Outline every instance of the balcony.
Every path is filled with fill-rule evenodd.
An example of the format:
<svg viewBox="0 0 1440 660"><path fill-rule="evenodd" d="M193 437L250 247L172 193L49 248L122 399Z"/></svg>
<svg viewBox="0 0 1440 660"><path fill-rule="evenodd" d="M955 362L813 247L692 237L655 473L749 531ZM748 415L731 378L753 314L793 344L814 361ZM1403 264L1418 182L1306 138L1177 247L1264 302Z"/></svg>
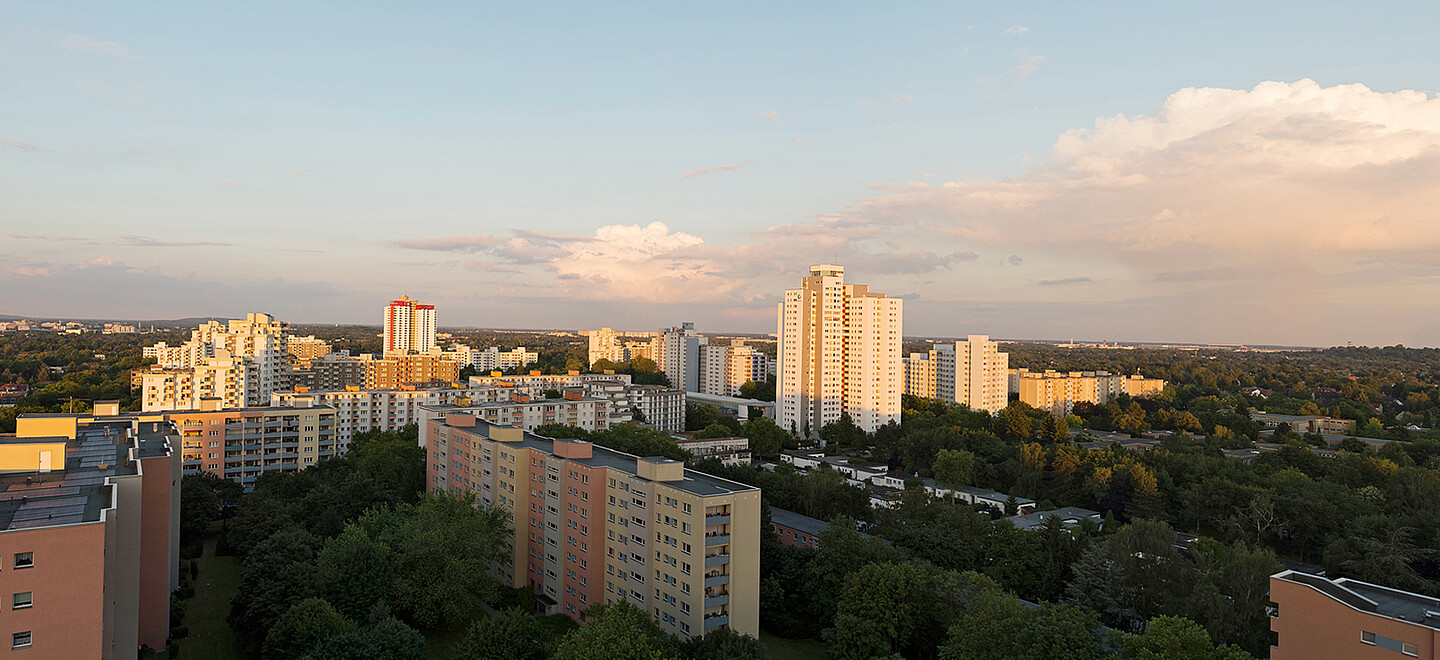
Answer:
<svg viewBox="0 0 1440 660"><path fill-rule="evenodd" d="M728 585L730 581L730 576L726 574L719 575L710 577L706 577L704 581L704 588L715 588L713 587Z"/></svg>
<svg viewBox="0 0 1440 660"><path fill-rule="evenodd" d="M716 514L714 515L707 515L705 523L707 527L710 527L727 524L731 523L731 516L727 514Z"/></svg>
<svg viewBox="0 0 1440 660"><path fill-rule="evenodd" d="M712 597L706 597L704 601L704 607L708 609L709 608L722 606L728 604L729 601L728 594L722 594Z"/></svg>
<svg viewBox="0 0 1440 660"><path fill-rule="evenodd" d="M708 630L715 627L728 625L728 614L721 614L717 615L706 615L704 622L704 628Z"/></svg>
<svg viewBox="0 0 1440 660"><path fill-rule="evenodd" d="M705 559L705 564L706 568L724 565L729 563L730 557L728 554L717 554L715 555L708 555Z"/></svg>
<svg viewBox="0 0 1440 660"><path fill-rule="evenodd" d="M730 540L730 536L727 534L707 534L705 543L706 547L722 546L728 544Z"/></svg>

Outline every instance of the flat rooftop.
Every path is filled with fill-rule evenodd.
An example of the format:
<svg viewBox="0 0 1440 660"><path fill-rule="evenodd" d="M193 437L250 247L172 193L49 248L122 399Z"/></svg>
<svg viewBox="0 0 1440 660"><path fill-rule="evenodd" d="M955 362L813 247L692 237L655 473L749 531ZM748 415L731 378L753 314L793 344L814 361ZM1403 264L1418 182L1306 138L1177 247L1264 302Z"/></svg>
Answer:
<svg viewBox="0 0 1440 660"><path fill-rule="evenodd" d="M161 457L169 451L169 424L155 421L136 422L134 415L100 418L79 427L74 440L62 437L4 438L5 443L66 442L65 466L47 473L23 472L0 475L0 530L20 530L99 521L101 512L112 504L112 487L104 483L107 477L137 475L137 465L129 459L129 450L134 445L140 458Z"/></svg>
<svg viewBox="0 0 1440 660"><path fill-rule="evenodd" d="M772 523L791 529L809 534L816 537L830 526L827 522L795 512L771 506L770 510Z"/></svg>
<svg viewBox="0 0 1440 660"><path fill-rule="evenodd" d="M758 490L758 488L695 471L687 468L681 481L657 482L700 496L711 496ZM632 475L638 475L637 462L651 457L640 457L592 443L592 457L565 459L584 465L614 469ZM504 444L534 449L550 455L554 454L553 447L557 440L525 431L520 442ZM478 418L472 427L450 426L470 431L489 438L489 428L514 428L488 422ZM470 406L437 405L421 407L427 410L440 411L463 411L485 406Z"/></svg>
<svg viewBox="0 0 1440 660"><path fill-rule="evenodd" d="M1440 612L1440 599L1346 578L1331 580L1325 577L1287 570L1272 577L1309 586L1339 601L1357 609L1440 630L1440 618L1427 616L1427 612Z"/></svg>

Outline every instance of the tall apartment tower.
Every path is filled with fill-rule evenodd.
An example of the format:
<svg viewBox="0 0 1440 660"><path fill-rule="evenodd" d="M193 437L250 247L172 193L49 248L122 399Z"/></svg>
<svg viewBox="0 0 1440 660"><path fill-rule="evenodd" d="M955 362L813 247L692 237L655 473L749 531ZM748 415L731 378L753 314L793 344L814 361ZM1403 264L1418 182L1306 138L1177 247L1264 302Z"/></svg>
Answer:
<svg viewBox="0 0 1440 660"><path fill-rule="evenodd" d="M403 295L399 299L393 300L384 307L384 352L426 352L435 346L435 306L419 303Z"/></svg>
<svg viewBox="0 0 1440 660"><path fill-rule="evenodd" d="M289 373L288 324L264 313L251 313L243 320L231 320L226 323L211 321L201 325L192 334L191 339L179 347L154 346L148 349L157 359L156 368L141 375L142 411L184 410L199 408L200 399L215 397L222 400L223 407L241 407L268 403L271 393L282 388Z"/></svg>
<svg viewBox="0 0 1440 660"><path fill-rule="evenodd" d="M936 398L937 374L936 370L937 356L937 351L932 350L927 353L911 353L908 357L903 359L905 374L905 394L923 398L932 399Z"/></svg>
<svg viewBox="0 0 1440 660"><path fill-rule="evenodd" d="M998 342L990 341L988 335L970 335L966 340L936 347L934 368L936 377L935 396L945 401L963 404L974 410L984 410L994 413L1008 406L1008 353L998 352Z"/></svg>
<svg viewBox="0 0 1440 660"><path fill-rule="evenodd" d="M684 322L679 326L659 331L661 357L657 364L670 381L672 386L690 392L700 392L702 385L701 379L702 363L701 347L707 345L708 340L697 333L692 322Z"/></svg>
<svg viewBox="0 0 1440 660"><path fill-rule="evenodd" d="M848 413L857 426L870 433L891 421L900 421L900 397L905 384L901 358L902 300L869 291L867 285L845 284L843 267L836 265L813 265L799 288L787 290L778 308L779 362L777 392L779 424L792 432L814 434L822 427Z"/></svg>

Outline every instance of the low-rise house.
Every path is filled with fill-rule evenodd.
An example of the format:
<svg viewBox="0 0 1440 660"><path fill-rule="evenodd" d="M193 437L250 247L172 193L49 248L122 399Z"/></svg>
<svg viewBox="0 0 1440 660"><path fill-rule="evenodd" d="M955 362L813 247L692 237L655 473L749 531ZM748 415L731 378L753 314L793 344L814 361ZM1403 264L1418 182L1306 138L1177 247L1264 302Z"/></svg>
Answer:
<svg viewBox="0 0 1440 660"><path fill-rule="evenodd" d="M824 521L806 516L789 510L771 507L770 511L772 524L782 544L798 547L818 548L820 534L829 528L829 524Z"/></svg>
<svg viewBox="0 0 1440 660"><path fill-rule="evenodd" d="M1036 504L1034 500L1018 497L1013 497L996 491L974 487L968 486L956 489L954 497L958 500L974 505L982 506L1002 513L1006 511L1008 503L1013 499L1018 514L1027 514L1034 511Z"/></svg>
<svg viewBox="0 0 1440 660"><path fill-rule="evenodd" d="M1026 530L1044 528L1051 519L1059 519L1064 528L1071 529L1078 527L1083 520L1091 520L1100 524L1103 520L1099 512L1077 507L1064 507L1053 510L1006 517L1016 528Z"/></svg>
<svg viewBox="0 0 1440 660"><path fill-rule="evenodd" d="M792 465L801 469L807 469L818 467L825 457L823 450L782 450L780 457L781 461Z"/></svg>

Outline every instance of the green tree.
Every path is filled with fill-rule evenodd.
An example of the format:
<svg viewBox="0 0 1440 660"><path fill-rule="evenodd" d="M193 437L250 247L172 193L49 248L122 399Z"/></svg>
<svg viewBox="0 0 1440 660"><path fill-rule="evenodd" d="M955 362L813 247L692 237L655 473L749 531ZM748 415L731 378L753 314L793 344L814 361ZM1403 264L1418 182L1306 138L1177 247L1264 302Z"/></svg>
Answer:
<svg viewBox="0 0 1440 660"><path fill-rule="evenodd" d="M362 630L356 630L332 637L322 642L308 658L315 660L413 660L426 657L425 638L419 631L390 615L388 610L382 602L373 609Z"/></svg>
<svg viewBox="0 0 1440 660"><path fill-rule="evenodd" d="M1341 440L1339 444L1339 449L1344 452L1351 453L1365 453L1370 446L1362 440L1354 437L1348 437Z"/></svg>
<svg viewBox="0 0 1440 660"><path fill-rule="evenodd" d="M622 424L609 429L592 432L588 438L593 443L623 452L643 457L661 456L682 461L689 461L690 453L682 448L666 433L657 429L641 427L631 424Z"/></svg>
<svg viewBox="0 0 1440 660"><path fill-rule="evenodd" d="M316 559L316 576L321 594L343 615L353 620L362 620L377 603L389 597L394 592L394 570L390 549L377 539L372 537L359 524L349 524L341 535L325 542Z"/></svg>
<svg viewBox="0 0 1440 660"><path fill-rule="evenodd" d="M932 468L936 481L952 489L971 485L976 461L975 456L969 452L962 449L941 449L937 454Z"/></svg>
<svg viewBox="0 0 1440 660"><path fill-rule="evenodd" d="M255 653L259 652L269 630L295 604L318 595L314 564L314 557L318 543L314 536L295 526L277 532L256 546L243 562L239 586L231 601L231 608L227 621L235 631L246 638L248 645Z"/></svg>
<svg viewBox="0 0 1440 660"><path fill-rule="evenodd" d="M716 422L697 432L694 437L698 439L708 439L732 437L732 432L730 428L722 423Z"/></svg>
<svg viewBox="0 0 1440 660"><path fill-rule="evenodd" d="M609 604L593 604L584 611L586 625L567 634L560 642L553 656L554 660L665 660L679 658L677 646L661 629L649 613L624 602Z"/></svg>
<svg viewBox="0 0 1440 660"><path fill-rule="evenodd" d="M355 630L355 626L331 606L325 599L310 598L298 602L289 608L268 632L263 645L262 655L266 658L274 658L278 660L289 660L301 658L327 639Z"/></svg>
<svg viewBox="0 0 1440 660"><path fill-rule="evenodd" d="M749 420L742 426L741 435L749 439L751 451L754 456L764 458L773 458L778 456L782 448L789 439L788 434L769 418L761 416Z"/></svg>
<svg viewBox="0 0 1440 660"><path fill-rule="evenodd" d="M547 656L547 645L548 633L535 617L516 607L502 611L494 616L487 616L474 623L457 649L456 660L544 660Z"/></svg>
<svg viewBox="0 0 1440 660"><path fill-rule="evenodd" d="M681 643L679 657L691 660L769 660L770 657L763 644L755 637L738 633L727 627L715 629L701 636L691 638Z"/></svg>
<svg viewBox="0 0 1440 660"><path fill-rule="evenodd" d="M856 447L863 446L866 435L862 429L854 423L848 413L842 413L839 419L826 424L819 431L820 438L828 445L833 445L839 447Z"/></svg>
<svg viewBox="0 0 1440 660"><path fill-rule="evenodd" d="M551 438L571 438L584 440L588 439L589 432L582 428L572 425L556 424L552 423L539 426L532 432L538 435Z"/></svg>
<svg viewBox="0 0 1440 660"><path fill-rule="evenodd" d="M1127 636L1124 641L1122 655L1125 660L1248 660L1253 656L1233 647L1216 648L1204 628L1187 618L1170 616L1159 616L1149 620L1143 634Z"/></svg>

